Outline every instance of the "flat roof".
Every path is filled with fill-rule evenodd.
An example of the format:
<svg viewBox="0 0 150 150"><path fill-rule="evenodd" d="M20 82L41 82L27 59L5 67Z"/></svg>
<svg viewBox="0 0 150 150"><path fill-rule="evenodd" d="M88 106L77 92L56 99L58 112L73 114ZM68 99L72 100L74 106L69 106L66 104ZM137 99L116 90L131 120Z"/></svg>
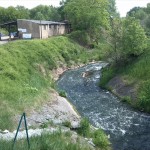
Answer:
<svg viewBox="0 0 150 150"><path fill-rule="evenodd" d="M40 20L34 20L20 19L16 19L19 20L23 20L35 23L44 25L53 24L65 24L67 23L61 22L50 21Z"/></svg>

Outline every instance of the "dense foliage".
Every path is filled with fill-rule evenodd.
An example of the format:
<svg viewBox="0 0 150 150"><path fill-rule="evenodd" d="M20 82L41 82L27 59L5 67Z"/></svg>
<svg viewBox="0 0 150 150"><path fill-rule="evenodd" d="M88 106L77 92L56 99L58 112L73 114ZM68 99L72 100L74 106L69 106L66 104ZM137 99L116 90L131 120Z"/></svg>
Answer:
<svg viewBox="0 0 150 150"><path fill-rule="evenodd" d="M32 9L28 9L23 6L19 6L15 7L12 6L7 8L0 7L0 24L12 21L15 21L17 19L28 19L43 20L47 20L60 21L61 19L60 14L58 12L58 8L51 6L40 5Z"/></svg>
<svg viewBox="0 0 150 150"><path fill-rule="evenodd" d="M126 100L134 107L137 108L142 111L149 112L150 114L150 94L149 96L150 90L150 66L149 68L150 62L150 49L149 40L146 42L148 43L148 47L145 49L144 53L137 58L132 59L127 63L123 64L125 65L120 65L120 63L119 63L115 65L111 64L110 67L107 68L103 70L103 73L100 85L107 88L111 90L113 88L107 87L107 84L113 77L120 76L125 85L134 88L136 99L132 100L131 97L127 97L130 99ZM125 99L122 96L123 100Z"/></svg>
<svg viewBox="0 0 150 150"><path fill-rule="evenodd" d="M136 19L140 20L141 24L145 30L148 36L150 36L150 2L149 4L148 2L147 7L135 7L130 10L127 14L127 16L135 17Z"/></svg>
<svg viewBox="0 0 150 150"><path fill-rule="evenodd" d="M108 22L109 14L107 10L108 6L108 5L107 1L99 0L94 1L88 0L69 0L64 6L64 12L67 19L68 20L69 20L72 25L73 32L74 31L81 31L85 32L89 36L90 42L96 41L97 42L101 33L101 29L104 28L108 28L109 20ZM77 36L81 36L80 34Z"/></svg>
<svg viewBox="0 0 150 150"><path fill-rule="evenodd" d="M133 18L127 17L129 18L126 18L123 22L123 31L122 36L123 34L122 40L122 44L124 52L127 55L131 55L138 56L143 53L144 49L146 48L147 40L144 30L141 26L139 22Z"/></svg>

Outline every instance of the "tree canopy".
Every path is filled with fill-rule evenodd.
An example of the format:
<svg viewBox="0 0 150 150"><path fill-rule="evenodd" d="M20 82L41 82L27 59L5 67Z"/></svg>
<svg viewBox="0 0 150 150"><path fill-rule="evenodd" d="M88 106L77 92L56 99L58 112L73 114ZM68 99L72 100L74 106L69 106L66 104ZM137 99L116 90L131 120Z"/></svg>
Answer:
<svg viewBox="0 0 150 150"><path fill-rule="evenodd" d="M88 0L70 0L65 3L64 10L67 21L68 19L72 25L73 30L77 30L84 31L90 35L91 40L96 39L97 35L100 34L101 27L102 28L107 28L109 23L108 21L109 17L109 14L107 10L108 6L108 2L103 0L92 0L94 1Z"/></svg>
<svg viewBox="0 0 150 150"><path fill-rule="evenodd" d="M140 24L140 22L134 18L130 17L127 17L123 22L123 47L124 53L126 53L128 55L133 55L137 56L141 54L142 52L143 54L143 52L146 47L146 42L147 44L146 38L147 40L144 30Z"/></svg>
<svg viewBox="0 0 150 150"><path fill-rule="evenodd" d="M48 6L40 5L32 9L30 9L30 10L26 8L23 6L11 7L13 6L6 8L0 7L0 24L7 22L14 21L17 19L27 19L44 20L48 20L59 21L61 20L61 16L58 11L58 8L52 6Z"/></svg>
<svg viewBox="0 0 150 150"><path fill-rule="evenodd" d="M150 20L149 22L150 16L150 2L149 4L148 2L147 7L135 7L130 10L127 14L127 16L134 17L136 19L140 20L141 25L142 25L145 30L148 36L149 35L150 37Z"/></svg>

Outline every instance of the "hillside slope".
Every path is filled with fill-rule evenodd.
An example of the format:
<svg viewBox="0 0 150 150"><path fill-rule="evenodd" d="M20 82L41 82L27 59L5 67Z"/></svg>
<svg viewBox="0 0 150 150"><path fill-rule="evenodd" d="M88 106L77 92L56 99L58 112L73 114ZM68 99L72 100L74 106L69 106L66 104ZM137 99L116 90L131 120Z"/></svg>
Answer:
<svg viewBox="0 0 150 150"><path fill-rule="evenodd" d="M1 45L0 48L0 106L0 129L8 129L13 127L13 124L11 118L13 115L24 111L27 108L33 107L41 104L39 102L47 99L48 91L49 87L54 87L54 82L51 74L52 70L59 67L75 65L79 63L83 63L88 62L89 55L92 60L92 58L85 49L72 41L71 41L66 37L54 37L49 39L43 40L31 40L29 41L23 40L12 42L7 43L9 44Z"/></svg>

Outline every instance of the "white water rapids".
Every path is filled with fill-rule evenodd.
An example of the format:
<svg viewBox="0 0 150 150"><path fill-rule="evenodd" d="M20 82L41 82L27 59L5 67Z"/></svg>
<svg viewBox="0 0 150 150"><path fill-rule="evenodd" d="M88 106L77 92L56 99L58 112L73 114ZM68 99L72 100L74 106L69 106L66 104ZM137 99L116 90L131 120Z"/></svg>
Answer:
<svg viewBox="0 0 150 150"><path fill-rule="evenodd" d="M150 150L150 115L146 114L136 111L126 104L118 100L119 99L109 92L100 88L98 85L100 79L101 73L101 68L106 66L106 63L96 63L94 64L90 64L85 66L78 69L66 71L57 82L57 85L59 89L63 90L67 93L67 97L76 108L82 116L89 118L90 122L96 127L101 128L108 134L110 134L110 139L112 143L113 150ZM86 73L84 72L89 72L88 76L82 74Z"/></svg>

